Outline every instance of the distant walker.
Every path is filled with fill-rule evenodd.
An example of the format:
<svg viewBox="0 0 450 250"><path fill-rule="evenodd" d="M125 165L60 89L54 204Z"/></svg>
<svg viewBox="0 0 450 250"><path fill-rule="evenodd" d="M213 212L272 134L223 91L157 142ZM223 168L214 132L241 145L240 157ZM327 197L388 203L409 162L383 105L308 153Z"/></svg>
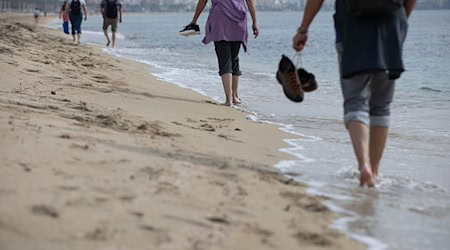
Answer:
<svg viewBox="0 0 450 250"><path fill-rule="evenodd" d="M70 20L71 26L71 31L73 38L74 43L76 39L75 35L77 35L77 41L78 45L80 43L81 33L81 26L83 19L83 13L84 15L84 20L87 21L87 10L85 0L71 0L66 10Z"/></svg>
<svg viewBox="0 0 450 250"><path fill-rule="evenodd" d="M33 13L34 19L35 24L38 24L39 22L40 12L38 8L36 8Z"/></svg>
<svg viewBox="0 0 450 250"><path fill-rule="evenodd" d="M104 20L103 23L103 30L108 43L106 45L108 48L111 43L108 32L108 27L111 26L112 34L112 48L114 48L116 44L116 34L117 30L118 22L122 23L122 7L120 1L121 0L102 0L101 5L101 12Z"/></svg>

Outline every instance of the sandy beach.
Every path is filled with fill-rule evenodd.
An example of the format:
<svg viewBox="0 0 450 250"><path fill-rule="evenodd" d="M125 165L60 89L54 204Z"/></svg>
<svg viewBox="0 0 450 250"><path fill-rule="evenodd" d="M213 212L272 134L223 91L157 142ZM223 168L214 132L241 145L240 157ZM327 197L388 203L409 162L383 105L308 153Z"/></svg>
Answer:
<svg viewBox="0 0 450 250"><path fill-rule="evenodd" d="M246 113L217 104L205 96L155 79L146 65L113 57L92 46L74 44L69 36L62 36L62 32L35 26L21 17L1 14L0 22L0 250L124 249L129 250L164 249L364 249L361 245L328 226L337 216L320 203L325 198L306 196L305 186L283 177L272 166L280 160L292 157L277 150L287 146L281 139L292 136L283 133L276 126L248 121Z"/></svg>

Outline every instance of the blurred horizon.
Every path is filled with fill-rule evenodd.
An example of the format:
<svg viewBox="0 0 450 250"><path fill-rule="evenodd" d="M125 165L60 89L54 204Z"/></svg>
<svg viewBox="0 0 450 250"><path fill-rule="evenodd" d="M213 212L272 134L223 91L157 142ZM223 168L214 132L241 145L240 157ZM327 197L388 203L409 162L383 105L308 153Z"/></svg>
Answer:
<svg viewBox="0 0 450 250"><path fill-rule="evenodd" d="M121 1L126 12L189 12L194 11L198 0L119 0ZM41 11L52 12L58 12L64 0L0 0L0 12L29 12L38 7ZM256 7L258 11L299 11L303 10L306 2L306 0L256 0ZM416 8L419 9L450 9L450 0L418 0ZM98 12L98 6L101 0L86 0L89 8L91 12ZM323 9L333 9L335 0L325 0L323 7Z"/></svg>

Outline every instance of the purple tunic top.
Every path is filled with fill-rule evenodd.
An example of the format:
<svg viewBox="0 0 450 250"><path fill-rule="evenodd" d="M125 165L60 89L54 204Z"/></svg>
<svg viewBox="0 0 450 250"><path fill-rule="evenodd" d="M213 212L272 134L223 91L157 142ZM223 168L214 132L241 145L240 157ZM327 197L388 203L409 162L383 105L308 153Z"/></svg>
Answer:
<svg viewBox="0 0 450 250"><path fill-rule="evenodd" d="M205 37L202 43L207 44L213 41L241 41L246 52L247 49L248 35L246 7L243 0L212 0L212 4L205 29Z"/></svg>

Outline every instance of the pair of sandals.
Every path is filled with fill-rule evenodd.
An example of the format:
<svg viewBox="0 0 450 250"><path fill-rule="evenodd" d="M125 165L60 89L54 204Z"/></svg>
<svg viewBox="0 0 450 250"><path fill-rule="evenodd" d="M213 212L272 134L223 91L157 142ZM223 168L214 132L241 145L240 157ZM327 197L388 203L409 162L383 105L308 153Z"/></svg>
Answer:
<svg viewBox="0 0 450 250"><path fill-rule="evenodd" d="M284 55L282 55L282 59L280 61L278 70L276 74L276 77L278 81L283 87L284 92L287 98L294 102L302 102L304 99L304 92L311 92L317 89L318 85L315 79L314 75L308 72L303 68L297 69L290 59Z"/></svg>

